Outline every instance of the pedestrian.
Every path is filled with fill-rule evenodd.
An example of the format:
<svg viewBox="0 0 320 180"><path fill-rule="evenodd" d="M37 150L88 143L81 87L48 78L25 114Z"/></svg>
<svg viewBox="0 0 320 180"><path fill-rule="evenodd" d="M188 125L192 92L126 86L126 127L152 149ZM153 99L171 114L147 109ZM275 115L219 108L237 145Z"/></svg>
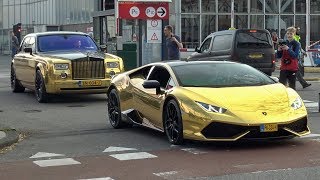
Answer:
<svg viewBox="0 0 320 180"><path fill-rule="evenodd" d="M166 45L168 52L168 59L171 60L179 60L180 58L180 48L183 48L183 46L182 44L179 36L173 34L173 27L170 25L166 25L164 29L164 34L166 38Z"/></svg>
<svg viewBox="0 0 320 180"><path fill-rule="evenodd" d="M278 41L278 36L276 32L272 32L271 36L272 34L272 39L275 51L276 49L277 51Z"/></svg>
<svg viewBox="0 0 320 180"><path fill-rule="evenodd" d="M288 83L290 88L295 89L296 87L296 74L298 70L298 60L300 47L300 43L293 39L296 32L296 29L293 27L288 27L286 31L287 40L279 40L279 44L277 54L277 58L281 58L280 73L279 82L285 85Z"/></svg>
<svg viewBox="0 0 320 180"><path fill-rule="evenodd" d="M298 68L298 72L296 73L296 77L299 82L302 86L304 88L311 86L311 84L304 80L306 79L303 78L304 72L304 56L306 56L307 55L305 51L302 49L300 41L301 37L300 36L300 27L296 26L295 29L296 27L296 35L295 33L294 38L300 45L300 51L298 61L299 59Z"/></svg>
<svg viewBox="0 0 320 180"><path fill-rule="evenodd" d="M11 32L11 57L13 58L17 52L19 48L19 43L18 39L15 35L14 32Z"/></svg>

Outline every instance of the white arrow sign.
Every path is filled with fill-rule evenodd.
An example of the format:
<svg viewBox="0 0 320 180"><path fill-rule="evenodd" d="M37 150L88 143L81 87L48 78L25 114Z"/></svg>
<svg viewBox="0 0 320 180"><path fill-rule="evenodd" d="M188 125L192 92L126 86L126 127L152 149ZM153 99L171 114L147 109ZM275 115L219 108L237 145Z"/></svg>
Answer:
<svg viewBox="0 0 320 180"><path fill-rule="evenodd" d="M157 15L161 18L165 17L167 13L167 12L166 8L162 7L159 7L157 10Z"/></svg>

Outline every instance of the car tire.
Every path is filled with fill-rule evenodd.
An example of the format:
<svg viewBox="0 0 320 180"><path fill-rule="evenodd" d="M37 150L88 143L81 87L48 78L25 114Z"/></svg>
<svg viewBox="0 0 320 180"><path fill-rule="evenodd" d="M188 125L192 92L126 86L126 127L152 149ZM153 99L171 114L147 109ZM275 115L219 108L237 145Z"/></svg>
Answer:
<svg viewBox="0 0 320 180"><path fill-rule="evenodd" d="M11 76L10 78L11 82L11 86L12 92L16 93L23 92L25 91L25 87L22 86L20 82L16 77L15 71L13 67L11 67Z"/></svg>
<svg viewBox="0 0 320 180"><path fill-rule="evenodd" d="M35 94L36 98L39 103L44 103L48 102L48 95L46 91L45 84L42 74L40 70L38 70L36 71L35 84Z"/></svg>
<svg viewBox="0 0 320 180"><path fill-rule="evenodd" d="M182 144L184 140L183 135L183 126L180 108L179 107L176 101L172 99L167 103L166 104L164 108L164 113L163 117L164 119L163 121L164 131L170 143L177 145Z"/></svg>
<svg viewBox="0 0 320 180"><path fill-rule="evenodd" d="M116 89L112 89L108 94L107 107L108 105L108 116L110 124L116 129L124 127L125 123L125 122L122 121L122 117L121 113L120 102L119 97L117 93Z"/></svg>

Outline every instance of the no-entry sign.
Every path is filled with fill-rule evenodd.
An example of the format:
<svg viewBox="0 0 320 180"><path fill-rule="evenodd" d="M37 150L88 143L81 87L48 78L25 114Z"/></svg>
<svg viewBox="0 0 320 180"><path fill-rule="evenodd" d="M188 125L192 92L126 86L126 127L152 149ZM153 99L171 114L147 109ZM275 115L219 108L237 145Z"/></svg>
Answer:
<svg viewBox="0 0 320 180"><path fill-rule="evenodd" d="M166 2L119 2L118 10L119 12L119 18L122 19L169 19L169 4Z"/></svg>

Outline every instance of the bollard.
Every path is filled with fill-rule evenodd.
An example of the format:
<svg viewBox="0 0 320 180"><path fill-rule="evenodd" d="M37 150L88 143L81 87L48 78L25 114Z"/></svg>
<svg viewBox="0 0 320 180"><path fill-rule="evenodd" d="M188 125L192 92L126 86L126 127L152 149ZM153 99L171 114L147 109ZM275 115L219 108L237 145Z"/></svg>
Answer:
<svg viewBox="0 0 320 180"><path fill-rule="evenodd" d="M318 95L319 98L318 99L318 112L320 112L320 92Z"/></svg>

